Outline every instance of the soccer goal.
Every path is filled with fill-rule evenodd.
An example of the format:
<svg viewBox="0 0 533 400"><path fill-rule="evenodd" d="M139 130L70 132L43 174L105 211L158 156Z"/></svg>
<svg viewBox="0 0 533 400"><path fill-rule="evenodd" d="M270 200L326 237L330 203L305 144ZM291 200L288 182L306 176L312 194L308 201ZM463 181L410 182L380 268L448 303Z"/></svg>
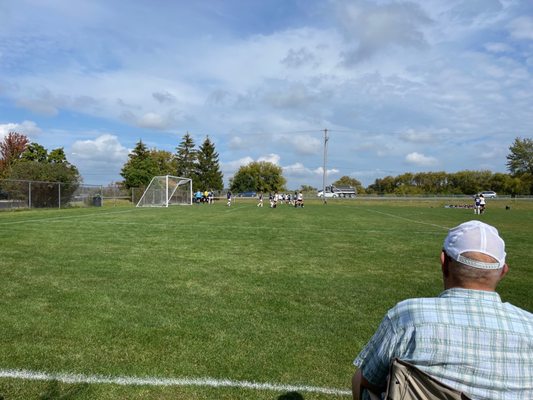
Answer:
<svg viewBox="0 0 533 400"><path fill-rule="evenodd" d="M167 207L171 205L192 205L192 179L167 175L165 176L155 176L150 183L144 192L136 207Z"/></svg>

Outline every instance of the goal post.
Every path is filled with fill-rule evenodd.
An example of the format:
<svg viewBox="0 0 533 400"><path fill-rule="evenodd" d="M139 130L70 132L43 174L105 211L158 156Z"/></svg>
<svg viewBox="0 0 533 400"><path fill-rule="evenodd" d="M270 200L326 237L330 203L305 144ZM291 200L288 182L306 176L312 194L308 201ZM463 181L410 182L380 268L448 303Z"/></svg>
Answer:
<svg viewBox="0 0 533 400"><path fill-rule="evenodd" d="M171 205L192 205L192 179L188 178L180 177L169 175L164 176L157 176L153 177L136 206L137 207L167 207Z"/></svg>

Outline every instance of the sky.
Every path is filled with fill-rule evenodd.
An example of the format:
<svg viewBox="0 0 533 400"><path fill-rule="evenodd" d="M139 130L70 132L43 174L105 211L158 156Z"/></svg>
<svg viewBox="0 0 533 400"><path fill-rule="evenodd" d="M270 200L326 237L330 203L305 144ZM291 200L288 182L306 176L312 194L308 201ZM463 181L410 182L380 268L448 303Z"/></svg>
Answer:
<svg viewBox="0 0 533 400"><path fill-rule="evenodd" d="M199 147L208 135L216 147L226 186L239 167L253 161L270 161L282 167L288 189L296 189L303 185L322 187L325 161L328 184L346 175L357 179L366 186L388 175L396 176L406 172L480 170L506 173L506 157L515 138L533 138L533 0L174 0L1 0L0 5L0 138L15 130L50 150L63 146L69 161L78 167L85 183L106 185L122 179L119 172L139 139L149 147L174 152L187 131ZM325 128L328 136L326 158L325 153Z"/></svg>

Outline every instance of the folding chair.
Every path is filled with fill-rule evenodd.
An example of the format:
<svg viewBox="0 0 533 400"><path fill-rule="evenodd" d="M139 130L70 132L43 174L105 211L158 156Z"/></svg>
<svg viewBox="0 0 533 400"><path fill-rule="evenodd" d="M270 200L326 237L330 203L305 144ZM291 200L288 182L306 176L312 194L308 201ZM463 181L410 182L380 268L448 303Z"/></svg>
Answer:
<svg viewBox="0 0 533 400"><path fill-rule="evenodd" d="M471 398L465 394L444 384L411 364L395 358L391 365L388 380L388 385L385 399L390 400L471 400Z"/></svg>

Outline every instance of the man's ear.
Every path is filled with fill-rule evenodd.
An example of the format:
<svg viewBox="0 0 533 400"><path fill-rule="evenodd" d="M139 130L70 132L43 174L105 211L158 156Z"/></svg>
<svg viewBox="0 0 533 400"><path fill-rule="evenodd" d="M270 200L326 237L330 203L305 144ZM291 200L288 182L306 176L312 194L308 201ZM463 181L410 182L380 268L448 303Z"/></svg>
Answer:
<svg viewBox="0 0 533 400"><path fill-rule="evenodd" d="M444 277L447 277L449 274L449 260L447 256L444 251L442 251L440 256L442 272Z"/></svg>
<svg viewBox="0 0 533 400"><path fill-rule="evenodd" d="M500 276L500 280L503 279L508 272L509 270L508 264L504 264L504 265L501 272Z"/></svg>

